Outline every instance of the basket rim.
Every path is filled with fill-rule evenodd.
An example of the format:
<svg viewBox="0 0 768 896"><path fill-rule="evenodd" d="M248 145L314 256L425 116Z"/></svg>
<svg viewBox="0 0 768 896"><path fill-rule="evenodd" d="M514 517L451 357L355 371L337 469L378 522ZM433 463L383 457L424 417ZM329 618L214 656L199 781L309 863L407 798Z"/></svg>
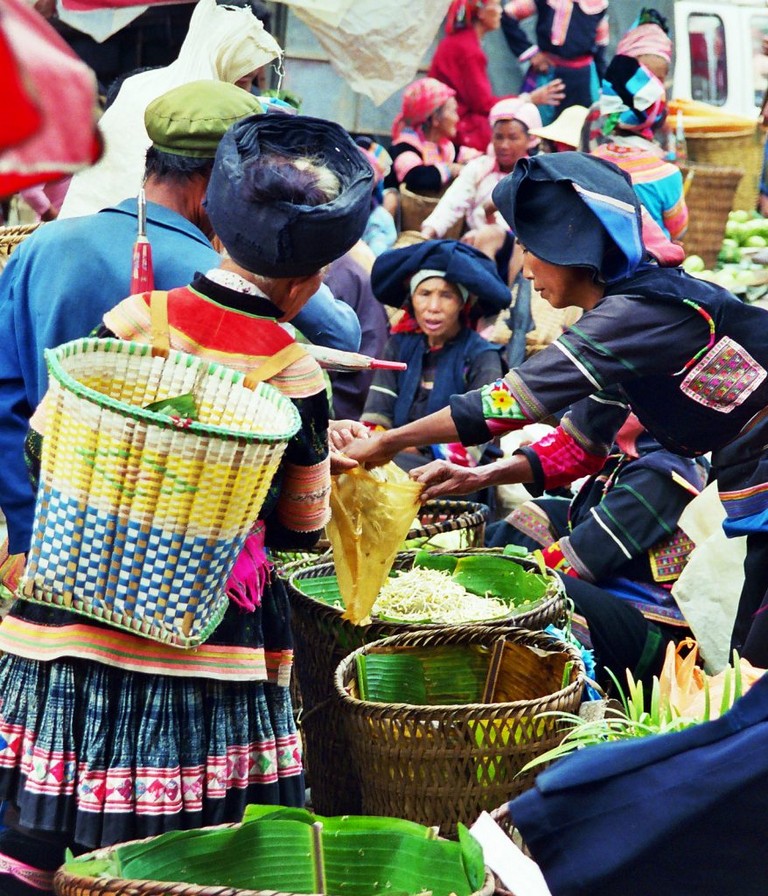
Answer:
<svg viewBox="0 0 768 896"><path fill-rule="evenodd" d="M494 623L498 626L509 625L531 614L540 612L556 603L564 601L564 588L558 575L551 570L545 569L542 574L550 578L550 584L555 586L555 592L519 612L493 618L465 623L466 626L481 626ZM332 559L328 562L314 563L292 570L287 583L292 591L315 606L325 609L341 617L345 608L327 603L303 591L296 582L303 578L309 578L308 573L326 567L331 574L335 569ZM372 616L370 625L401 625L408 630L397 634L409 634L415 631L424 629L432 632L452 628L452 624L437 622L414 623ZM501 557L503 548L467 548L459 550L446 549L430 553L441 556L451 556L473 554L494 554ZM532 572L541 572L534 561L529 561L522 557L509 557ZM393 563L393 567L399 561L416 557L417 548L398 552ZM355 626L362 628L366 626Z"/></svg>
<svg viewBox="0 0 768 896"><path fill-rule="evenodd" d="M232 894L243 894L243 896L329 896L329 894L302 894L273 890L258 890L231 888L225 885L197 885L176 881L158 881L147 879L101 878L73 874L60 867L55 874L55 879L63 879L70 885L75 885L83 889L83 893L118 892L126 892L125 885L134 885L143 888L147 885L157 888L175 888L175 892L181 894L178 888L183 887L183 896L216 896ZM489 866L485 864L485 876L481 888L473 892L469 896L492 896L496 890L495 877ZM150 891L146 889L146 896L150 896Z"/></svg>
<svg viewBox="0 0 768 896"><path fill-rule="evenodd" d="M169 416L122 402L83 384L62 368L60 358L87 354L124 354L145 357L152 355L152 345L114 338L85 337L68 342L54 348L44 350L45 360L50 374L63 386L78 397L100 408L116 412L123 416L169 430L185 432L199 436L215 436L221 439L260 443L273 443L286 442L295 435L301 424L299 413L293 402L268 383L257 383L253 393L270 399L286 417L287 430L281 433L249 432L193 421L182 428ZM213 361L208 361L198 356L171 349L165 362L190 367L196 365L209 376L217 375L225 381L229 378L230 385L241 384L245 377L243 373Z"/></svg>
<svg viewBox="0 0 768 896"><path fill-rule="evenodd" d="M368 707L402 709L413 711L427 711L431 714L440 713L482 711L486 713L490 707L520 707L549 698L571 693L574 689L583 688L586 683L586 670L581 655L574 646L543 631L534 631L510 625L508 631L502 636L507 640L514 636L559 646L576 662L578 673L573 681L544 698L492 703L422 704L398 702L394 703L362 700L349 694L343 684L344 675L360 654L369 653L371 649L384 646L399 646L399 642L417 637L421 634L434 635L435 631L427 629L417 629L370 642L352 651L336 667L333 678L336 698L356 709L363 709ZM467 643L472 643L490 638L497 640L503 635L501 631L489 632L485 626L472 624L454 627L450 630L457 634L464 633L471 636L476 629L476 636Z"/></svg>
<svg viewBox="0 0 768 896"><path fill-rule="evenodd" d="M75 874L62 866L55 871L55 879L65 879L68 884L75 884L80 887L87 887L92 892L110 892L110 888L116 885L122 889L127 884L142 886L147 884L160 887L184 887L183 896L216 896L223 893L241 893L245 896L329 896L329 894L300 894L270 889L255 890L234 888L227 885L197 885L179 881L158 881L150 879L106 878ZM96 857L104 856L123 845L149 843L159 835L149 837L127 841L104 847L98 847L84 854ZM479 889L472 892L469 896L493 896L495 889L495 880L493 872L488 865L484 863L485 873L483 883ZM232 822L218 825L204 826L198 830L221 830L227 828L240 828L244 822ZM94 889L93 884L98 885L98 890Z"/></svg>

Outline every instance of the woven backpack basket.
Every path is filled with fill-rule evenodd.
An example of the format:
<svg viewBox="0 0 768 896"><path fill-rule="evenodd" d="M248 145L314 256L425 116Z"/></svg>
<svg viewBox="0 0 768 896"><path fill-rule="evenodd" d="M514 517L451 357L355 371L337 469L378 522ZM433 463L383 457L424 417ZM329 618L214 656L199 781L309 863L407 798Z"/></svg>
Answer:
<svg viewBox="0 0 768 896"><path fill-rule="evenodd" d="M289 439L298 430L299 418L294 405L271 386L261 383L249 389L242 373L181 352L170 351L166 357L154 355L151 346L113 339L82 339L47 352L51 383L45 402L46 423L32 542L20 591L23 598L65 608L173 646L192 647L206 640L220 620L228 604L224 588L235 560L260 511ZM183 419L146 409L147 404L192 393L198 419Z"/></svg>

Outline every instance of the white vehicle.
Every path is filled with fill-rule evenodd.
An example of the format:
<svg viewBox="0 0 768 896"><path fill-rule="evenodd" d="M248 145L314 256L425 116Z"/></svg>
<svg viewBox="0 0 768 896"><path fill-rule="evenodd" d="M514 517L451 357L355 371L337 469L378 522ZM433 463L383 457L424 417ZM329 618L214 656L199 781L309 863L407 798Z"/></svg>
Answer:
<svg viewBox="0 0 768 896"><path fill-rule="evenodd" d="M673 93L676 97L698 100L717 106L730 113L756 119L768 82L768 58L762 50L763 37L768 37L768 3L754 0L722 0L718 2L686 0L678 0L674 6L675 38L675 63Z"/></svg>

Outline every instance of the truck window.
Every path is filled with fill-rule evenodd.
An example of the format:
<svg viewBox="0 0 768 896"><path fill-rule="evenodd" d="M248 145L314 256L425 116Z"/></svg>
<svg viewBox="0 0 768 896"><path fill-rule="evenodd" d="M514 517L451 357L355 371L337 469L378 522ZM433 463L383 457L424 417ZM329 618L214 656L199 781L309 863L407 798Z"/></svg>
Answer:
<svg viewBox="0 0 768 896"><path fill-rule="evenodd" d="M691 14L688 18L688 35L690 52L691 78L691 94L693 99L716 105L722 105L726 102L728 90L726 62L725 31L721 17L713 14Z"/></svg>
<svg viewBox="0 0 768 896"><path fill-rule="evenodd" d="M768 56L763 50L763 41L768 38L768 15L753 15L750 20L750 29L752 49L753 66L754 104L760 108L762 104L768 82Z"/></svg>

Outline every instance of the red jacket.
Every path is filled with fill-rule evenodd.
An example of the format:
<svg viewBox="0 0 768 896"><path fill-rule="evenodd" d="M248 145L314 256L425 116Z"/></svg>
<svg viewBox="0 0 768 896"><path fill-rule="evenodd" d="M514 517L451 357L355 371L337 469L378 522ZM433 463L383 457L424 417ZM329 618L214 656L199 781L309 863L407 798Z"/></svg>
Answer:
<svg viewBox="0 0 768 896"><path fill-rule="evenodd" d="M440 42L435 52L428 75L455 89L460 119L455 140L458 145L471 147L484 153L491 139L491 130L488 120L490 109L501 98L494 96L489 78L487 57L473 28L467 28L446 36Z"/></svg>

